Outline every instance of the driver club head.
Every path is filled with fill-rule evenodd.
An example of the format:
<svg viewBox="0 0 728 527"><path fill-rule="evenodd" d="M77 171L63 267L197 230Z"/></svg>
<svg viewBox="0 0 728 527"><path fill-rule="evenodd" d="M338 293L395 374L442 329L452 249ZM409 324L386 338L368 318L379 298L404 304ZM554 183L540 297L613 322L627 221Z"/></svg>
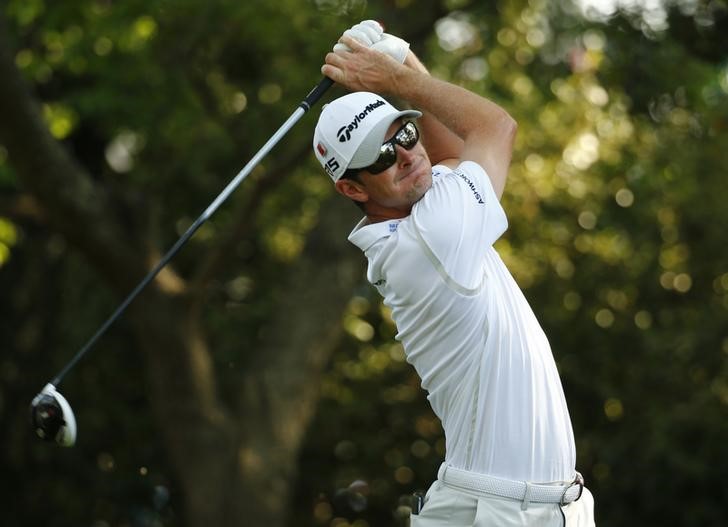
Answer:
<svg viewBox="0 0 728 527"><path fill-rule="evenodd" d="M32 425L35 432L41 439L69 447L74 445L76 440L76 422L74 414L67 400L58 392L53 384L49 383L43 389L33 400L30 408Z"/></svg>

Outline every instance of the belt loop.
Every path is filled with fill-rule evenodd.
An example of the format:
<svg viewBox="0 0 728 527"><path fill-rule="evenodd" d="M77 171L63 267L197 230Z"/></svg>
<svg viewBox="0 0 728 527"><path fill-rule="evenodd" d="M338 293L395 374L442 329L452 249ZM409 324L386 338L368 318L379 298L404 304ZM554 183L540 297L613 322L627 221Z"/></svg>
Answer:
<svg viewBox="0 0 728 527"><path fill-rule="evenodd" d="M443 462L440 467L438 471L438 480L444 482L445 476L447 469L447 463Z"/></svg>
<svg viewBox="0 0 728 527"><path fill-rule="evenodd" d="M523 511L527 510L530 504L531 494L532 485L528 482L524 482L526 486L526 488L523 500L521 506L521 510Z"/></svg>

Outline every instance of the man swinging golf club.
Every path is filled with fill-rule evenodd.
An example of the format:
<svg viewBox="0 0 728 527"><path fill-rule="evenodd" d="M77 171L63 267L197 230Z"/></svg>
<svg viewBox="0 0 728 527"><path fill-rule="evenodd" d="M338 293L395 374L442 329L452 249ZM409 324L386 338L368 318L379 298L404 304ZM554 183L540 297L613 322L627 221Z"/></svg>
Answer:
<svg viewBox="0 0 728 527"><path fill-rule="evenodd" d="M492 245L508 227L500 201L509 168L516 123L501 107L478 95L430 76L404 40L385 34L376 22L365 21L346 31L325 61L321 72L352 92L332 102L323 108L313 138L314 153L340 193L357 203L366 215L348 237L368 258L367 276L390 308L408 361L416 368L435 414L442 420L447 448L445 459L421 506L413 507L411 527L476 526L593 526L593 499L575 468L575 447L569 413L549 343L532 310ZM384 99L383 95L400 98L419 110L398 111Z"/></svg>

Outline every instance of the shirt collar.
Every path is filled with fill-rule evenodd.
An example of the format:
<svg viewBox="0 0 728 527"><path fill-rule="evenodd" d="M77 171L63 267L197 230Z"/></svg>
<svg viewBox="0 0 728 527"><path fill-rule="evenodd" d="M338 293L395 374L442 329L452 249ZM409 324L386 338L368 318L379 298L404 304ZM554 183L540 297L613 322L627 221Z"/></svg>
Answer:
<svg viewBox="0 0 728 527"><path fill-rule="evenodd" d="M390 220L374 223L370 223L367 217L363 217L349 235L348 240L365 252L375 243L382 238L388 237L396 231L399 224L404 218ZM442 173L451 172L451 169L443 165L437 165L433 167L433 185L438 182Z"/></svg>
<svg viewBox="0 0 728 527"><path fill-rule="evenodd" d="M400 223L404 218L390 220L374 223L370 223L368 218L364 217L355 227L349 235L348 240L365 252L375 243L382 238L388 237L396 231Z"/></svg>

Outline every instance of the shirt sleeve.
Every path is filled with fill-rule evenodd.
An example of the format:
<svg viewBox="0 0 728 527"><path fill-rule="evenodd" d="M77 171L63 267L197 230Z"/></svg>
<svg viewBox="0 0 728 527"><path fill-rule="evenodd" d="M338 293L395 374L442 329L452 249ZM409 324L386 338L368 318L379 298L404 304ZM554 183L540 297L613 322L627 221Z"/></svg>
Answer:
<svg viewBox="0 0 728 527"><path fill-rule="evenodd" d="M507 219L485 170L475 162L467 161L462 163L453 171L444 174L440 172L436 182L415 207L412 214L413 224L424 250L448 280L467 290L478 288L482 281L483 259L487 250L507 230Z"/></svg>

